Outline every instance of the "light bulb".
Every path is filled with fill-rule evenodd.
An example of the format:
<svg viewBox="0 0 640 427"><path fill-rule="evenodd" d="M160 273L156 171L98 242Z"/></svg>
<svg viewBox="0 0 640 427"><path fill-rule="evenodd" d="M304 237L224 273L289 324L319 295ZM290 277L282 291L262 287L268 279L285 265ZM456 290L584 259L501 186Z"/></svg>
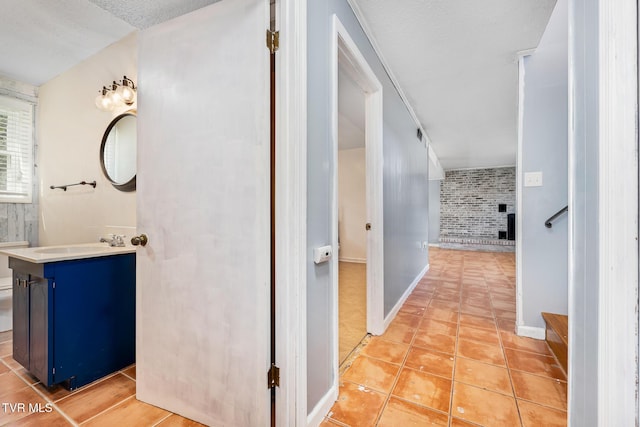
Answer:
<svg viewBox="0 0 640 427"><path fill-rule="evenodd" d="M136 96L136 90L135 85L132 80L129 79L124 76L121 85L117 87L117 92L121 99L125 104L130 105L134 103Z"/></svg>
<svg viewBox="0 0 640 427"><path fill-rule="evenodd" d="M120 104L124 103L125 102L121 96L118 91L119 87L115 81L114 80L111 89L107 94L106 96L109 97L114 108Z"/></svg>
<svg viewBox="0 0 640 427"><path fill-rule="evenodd" d="M95 100L95 104L97 108L103 111L112 111L115 106L112 99L109 95L109 90L104 86Z"/></svg>

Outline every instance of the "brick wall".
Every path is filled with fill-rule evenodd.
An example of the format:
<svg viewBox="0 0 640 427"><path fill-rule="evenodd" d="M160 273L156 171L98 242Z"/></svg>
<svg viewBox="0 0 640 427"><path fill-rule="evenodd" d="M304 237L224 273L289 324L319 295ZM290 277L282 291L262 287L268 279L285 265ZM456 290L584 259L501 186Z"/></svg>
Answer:
<svg viewBox="0 0 640 427"><path fill-rule="evenodd" d="M440 185L440 237L479 237L491 239L498 239L498 231L507 231L507 214L515 212L516 179L515 167L446 171L445 179ZM507 212L498 212L498 206L501 202L507 205Z"/></svg>

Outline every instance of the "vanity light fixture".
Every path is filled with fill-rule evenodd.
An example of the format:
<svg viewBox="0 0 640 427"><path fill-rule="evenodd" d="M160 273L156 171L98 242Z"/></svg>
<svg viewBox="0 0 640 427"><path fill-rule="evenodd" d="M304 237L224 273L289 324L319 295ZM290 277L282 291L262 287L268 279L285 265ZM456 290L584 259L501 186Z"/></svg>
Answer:
<svg viewBox="0 0 640 427"><path fill-rule="evenodd" d="M134 103L136 98L136 87L133 81L125 76L124 75L120 86L116 89L118 94L126 105L130 105Z"/></svg>
<svg viewBox="0 0 640 427"><path fill-rule="evenodd" d="M137 87L133 81L125 76L123 76L123 80L118 84L115 80L108 86L103 86L95 100L96 107L103 111L112 111L117 107L125 105L130 106L135 102L136 98Z"/></svg>

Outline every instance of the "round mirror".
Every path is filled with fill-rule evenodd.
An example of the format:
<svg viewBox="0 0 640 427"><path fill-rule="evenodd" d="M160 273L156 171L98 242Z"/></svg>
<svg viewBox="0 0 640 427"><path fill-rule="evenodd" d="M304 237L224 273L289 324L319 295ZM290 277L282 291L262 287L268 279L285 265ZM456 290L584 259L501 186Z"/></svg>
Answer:
<svg viewBox="0 0 640 427"><path fill-rule="evenodd" d="M102 171L112 184L116 188L122 191L134 191L136 187L136 116L135 112L131 111L115 117L105 131L102 141L100 152L100 156Z"/></svg>

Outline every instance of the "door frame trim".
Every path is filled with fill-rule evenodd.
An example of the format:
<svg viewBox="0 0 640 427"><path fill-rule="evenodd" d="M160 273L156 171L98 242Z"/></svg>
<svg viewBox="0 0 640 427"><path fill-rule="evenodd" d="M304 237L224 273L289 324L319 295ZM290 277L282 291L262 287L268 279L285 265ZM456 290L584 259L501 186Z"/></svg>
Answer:
<svg viewBox="0 0 640 427"><path fill-rule="evenodd" d="M276 19L280 33L280 47L276 54L276 210L275 214L276 224L287 224L278 228L276 236L276 295L278 307L276 311L276 360L281 372L280 386L276 390L276 425L281 426L295 425L302 426L307 424L307 323L306 296L307 210L307 67L307 9L305 1L289 0L276 0Z"/></svg>
<svg viewBox="0 0 640 427"><path fill-rule="evenodd" d="M330 115L332 144L331 201L331 244L334 249L338 249L338 76L339 54L346 56L357 77L357 82L365 92L365 134L367 221L373 225L367 236L367 332L377 335L384 333L384 301L383 202L382 150L383 134L383 92L382 85L342 23L335 13L332 18L330 95L331 99ZM334 386L337 390L339 365L338 288L338 261L337 250L331 260L332 310L331 322L334 336L331 352L333 360Z"/></svg>
<svg viewBox="0 0 640 427"><path fill-rule="evenodd" d="M628 0L614 3L599 0L599 17L598 124L598 219L599 257L598 362L598 425L631 425L637 421L638 338L637 334L638 320L636 309L638 302L638 141L637 129L638 109L638 29L637 0Z"/></svg>

